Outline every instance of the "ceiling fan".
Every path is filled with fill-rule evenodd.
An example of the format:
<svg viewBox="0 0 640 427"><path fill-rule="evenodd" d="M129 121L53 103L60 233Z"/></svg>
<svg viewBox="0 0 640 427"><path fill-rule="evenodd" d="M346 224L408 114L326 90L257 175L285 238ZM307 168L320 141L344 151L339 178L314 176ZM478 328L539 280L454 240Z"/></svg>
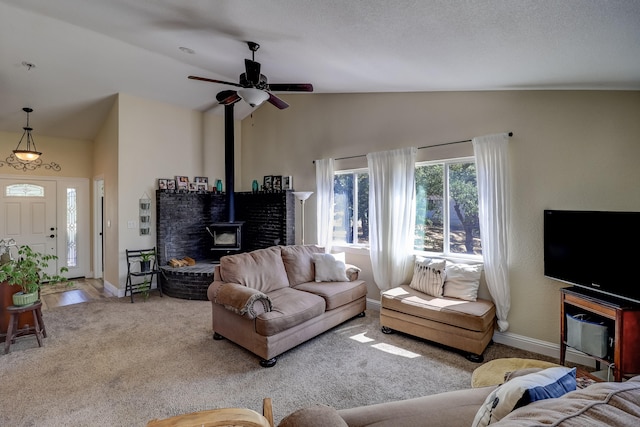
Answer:
<svg viewBox="0 0 640 427"><path fill-rule="evenodd" d="M266 76L260 73L261 64L255 61L255 52L259 49L260 45L254 42L248 41L247 44L252 53L252 59L245 59L245 72L239 75L239 83L235 83L195 76L189 76L190 79L229 85L239 87L239 90L226 90L219 93L216 98L220 104L227 105L237 102L243 98L247 103L253 107L260 106L265 100L280 109L284 109L289 106L286 102L274 95L271 91L312 92L314 87L309 83L291 83L269 84Z"/></svg>

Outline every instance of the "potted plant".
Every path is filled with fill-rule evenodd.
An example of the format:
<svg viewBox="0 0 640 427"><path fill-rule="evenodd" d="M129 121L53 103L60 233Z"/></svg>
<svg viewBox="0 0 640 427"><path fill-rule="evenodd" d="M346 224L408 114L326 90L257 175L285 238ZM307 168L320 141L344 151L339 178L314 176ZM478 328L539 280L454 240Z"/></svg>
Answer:
<svg viewBox="0 0 640 427"><path fill-rule="evenodd" d="M21 287L21 291L13 294L13 304L17 306L25 306L35 303L39 298L39 292L42 285L62 282L67 280L61 274L68 271L67 267L62 267L58 274L51 275L45 272L50 262L56 260L58 256L33 251L29 246L25 245L18 248L18 258L10 261L0 266L0 282L5 282L10 285L16 285Z"/></svg>
<svg viewBox="0 0 640 427"><path fill-rule="evenodd" d="M142 252L140 255L140 268L141 272L145 272L150 271L150 267L152 258L153 258L154 254L153 252Z"/></svg>

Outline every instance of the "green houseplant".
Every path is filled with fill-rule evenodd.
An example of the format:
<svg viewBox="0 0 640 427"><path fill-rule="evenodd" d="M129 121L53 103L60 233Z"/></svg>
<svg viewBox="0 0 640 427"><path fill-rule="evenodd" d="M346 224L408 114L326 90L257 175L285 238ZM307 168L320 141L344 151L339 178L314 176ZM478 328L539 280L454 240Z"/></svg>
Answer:
<svg viewBox="0 0 640 427"><path fill-rule="evenodd" d="M142 252L140 255L140 268L141 272L146 272L150 270L151 262L152 258L154 257L154 253L152 252Z"/></svg>
<svg viewBox="0 0 640 427"><path fill-rule="evenodd" d="M49 262L56 260L58 256L45 254L32 250L28 245L19 246L17 259L11 260L0 266L0 282L5 282L10 285L16 285L21 287L21 291L13 295L13 299L14 305L28 305L33 303L39 299L39 291L43 284L50 284L62 282L67 280L61 274L68 271L67 267L62 267L57 274L50 275L44 271L49 266Z"/></svg>

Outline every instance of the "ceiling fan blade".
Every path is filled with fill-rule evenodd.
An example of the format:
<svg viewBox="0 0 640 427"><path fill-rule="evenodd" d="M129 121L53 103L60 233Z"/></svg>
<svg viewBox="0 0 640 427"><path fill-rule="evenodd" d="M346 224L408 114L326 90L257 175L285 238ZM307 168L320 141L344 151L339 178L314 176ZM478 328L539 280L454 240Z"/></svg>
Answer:
<svg viewBox="0 0 640 427"><path fill-rule="evenodd" d="M260 81L260 74L261 64L257 62L247 59L245 59L245 63L246 75L247 81L254 87L258 85Z"/></svg>
<svg viewBox="0 0 640 427"><path fill-rule="evenodd" d="M279 84L269 84L269 89L272 91L290 91L309 92L313 92L313 85L309 83L301 83L297 84L291 83Z"/></svg>
<svg viewBox="0 0 640 427"><path fill-rule="evenodd" d="M234 104L235 103L241 100L241 98L237 93L236 91L230 90L220 91L216 96L217 101L218 100L219 104L226 105Z"/></svg>
<svg viewBox="0 0 640 427"><path fill-rule="evenodd" d="M284 101L271 93L267 93L269 94L269 98L267 101L276 107L282 110L283 109L285 109L290 106Z"/></svg>
<svg viewBox="0 0 640 427"><path fill-rule="evenodd" d="M188 76L189 79L198 80L208 82L230 85L238 87L243 87L243 86L237 83L235 83L224 81L195 76Z"/></svg>

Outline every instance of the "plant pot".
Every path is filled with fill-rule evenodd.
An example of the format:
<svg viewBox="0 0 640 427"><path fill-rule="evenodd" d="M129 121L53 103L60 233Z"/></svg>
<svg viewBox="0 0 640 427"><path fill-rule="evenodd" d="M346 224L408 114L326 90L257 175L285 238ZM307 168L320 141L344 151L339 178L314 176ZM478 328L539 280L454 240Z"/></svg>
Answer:
<svg viewBox="0 0 640 427"><path fill-rule="evenodd" d="M151 261L149 260L147 261L140 261L140 268L141 272L145 272L150 271L150 267Z"/></svg>
<svg viewBox="0 0 640 427"><path fill-rule="evenodd" d="M28 293L18 292L12 295L13 303L16 306L26 306L30 305L34 303L38 300L38 292Z"/></svg>

